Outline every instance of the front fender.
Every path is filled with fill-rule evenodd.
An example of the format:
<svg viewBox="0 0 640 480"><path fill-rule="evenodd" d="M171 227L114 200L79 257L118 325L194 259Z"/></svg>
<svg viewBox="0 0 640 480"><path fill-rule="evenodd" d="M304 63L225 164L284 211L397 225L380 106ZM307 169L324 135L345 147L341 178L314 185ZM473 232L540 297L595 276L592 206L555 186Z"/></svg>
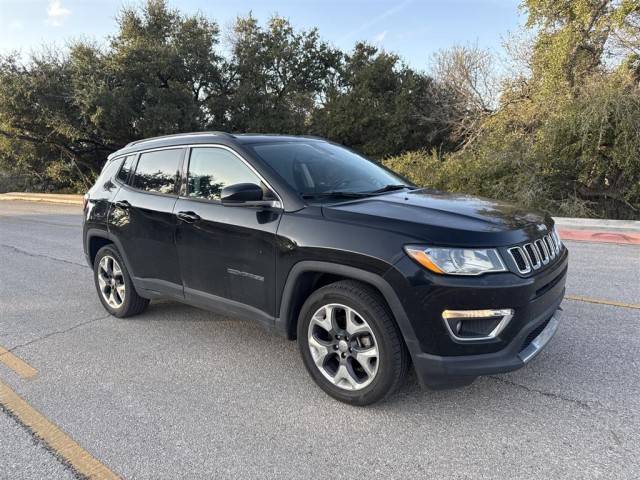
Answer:
<svg viewBox="0 0 640 480"><path fill-rule="evenodd" d="M356 267L319 261L300 261L291 268L284 287L280 307L280 314L275 321L275 327L279 334L291 338L292 327L296 321L294 309L296 292L302 275L306 273L328 273L355 280L371 285L379 291L386 301L399 327L411 355L418 352L419 347L413 327L408 318L404 308L392 286L380 275Z"/></svg>

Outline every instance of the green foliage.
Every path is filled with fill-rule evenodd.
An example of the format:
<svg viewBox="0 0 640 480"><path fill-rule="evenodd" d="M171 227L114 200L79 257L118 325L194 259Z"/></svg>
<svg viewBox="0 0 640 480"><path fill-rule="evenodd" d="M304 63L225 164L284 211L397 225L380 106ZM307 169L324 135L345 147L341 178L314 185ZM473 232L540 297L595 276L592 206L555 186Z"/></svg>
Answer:
<svg viewBox="0 0 640 480"><path fill-rule="evenodd" d="M485 123L482 138L464 150L440 158L436 153L414 152L386 159L383 163L419 184L437 189L472 193L488 197L506 199L528 207L541 209L568 216L598 216L612 218L638 218L640 206L640 86L627 74L619 73L604 79L599 77L591 79L575 97L567 100L553 110L548 109L548 116L539 121L535 130L527 130L518 115L523 113L521 104L505 108Z"/></svg>
<svg viewBox="0 0 640 480"><path fill-rule="evenodd" d="M119 19L120 30L105 51L87 42L74 43L67 54L45 52L31 58L27 64L20 63L14 55L0 58L0 135L13 141L4 144L0 156L0 166L10 172L38 172L46 182L61 188L73 185L78 189L87 188L108 154L134 139L171 132L201 129L206 122L202 91L215 89L220 76L214 50L218 35L217 25L199 16L187 17L167 8L161 0L150 0L143 10L124 9ZM36 163L30 163L31 155L25 156L24 142L31 143L41 157Z"/></svg>
<svg viewBox="0 0 640 480"><path fill-rule="evenodd" d="M519 76L505 82L499 108L485 116L460 150L440 156L423 152L410 153L384 160L386 164L426 186L510 200L523 205L569 216L596 216L614 218L640 218L640 90L638 60L640 41L640 2L636 0L524 0L523 7L528 13L528 26L537 30L528 61L530 76Z"/></svg>
<svg viewBox="0 0 640 480"><path fill-rule="evenodd" d="M26 175L32 187L82 191L89 186L107 155L132 140L167 133L217 129L240 132L265 132L320 135L358 149L425 186L511 200L523 205L565 215L640 218L640 0L524 0L522 6L535 39L518 61L526 63L525 72L495 84L490 54L469 48L455 48L439 53L434 71L435 78L407 67L396 55L359 42L350 53L343 53L321 39L316 29L296 31L287 20L276 16L262 26L251 15L237 19L228 36L228 55L221 54L219 25L201 15L186 15L168 7L164 0L150 0L141 8L124 8L118 19L118 32L104 45L76 41L66 52L44 50L24 62L14 55L0 56L0 175Z"/></svg>
<svg viewBox="0 0 640 480"><path fill-rule="evenodd" d="M13 56L0 57L0 136L11 140L0 145L0 168L4 171L43 175L43 184L86 189L107 155L132 140L169 133L217 129L240 132L266 132L300 134L319 132L333 139L360 146L373 155L383 155L436 144L447 138L440 125L428 119L427 113L434 105L432 79L398 64L398 58L361 44L350 58L320 39L317 30L297 31L284 18L274 17L262 28L252 16L237 19L230 36L230 55L224 57L217 52L220 34L216 23L200 15L187 16L168 7L164 0L149 0L143 8L124 8L118 19L119 30L104 48L85 42L75 42L66 54L46 52L23 63Z"/></svg>
<svg viewBox="0 0 640 480"><path fill-rule="evenodd" d="M438 111L445 109L439 103L444 93L430 77L420 74L401 64L397 55L381 52L369 45L358 43L351 55L346 56L338 84L329 88L323 108L316 110L313 120L313 131L319 135L333 139L377 158L398 152L440 145L447 142L448 128L442 121L438 121Z"/></svg>
<svg viewBox="0 0 640 480"><path fill-rule="evenodd" d="M320 39L317 30L296 32L287 20L277 17L271 19L266 28L261 28L253 16L239 18L234 26L232 42L232 59L228 67L228 109L218 123L221 127L231 131L250 132L282 132L296 134L307 133L308 118L315 108L327 80L338 67L342 54ZM212 97L211 102L218 103L218 97Z"/></svg>

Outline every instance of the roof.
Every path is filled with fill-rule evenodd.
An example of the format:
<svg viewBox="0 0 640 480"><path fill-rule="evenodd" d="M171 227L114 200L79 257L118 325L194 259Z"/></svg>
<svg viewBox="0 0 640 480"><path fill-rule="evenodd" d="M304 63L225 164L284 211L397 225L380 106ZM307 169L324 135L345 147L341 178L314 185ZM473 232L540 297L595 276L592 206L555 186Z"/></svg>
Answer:
<svg viewBox="0 0 640 480"><path fill-rule="evenodd" d="M308 140L312 139L317 140L324 140L318 137L269 134L254 134L250 133L236 134L232 134L227 132L213 131L206 131L202 132L191 132L160 136L137 140L129 143L121 149L109 155L109 158L150 148L156 148L196 143L246 144L268 142L287 142Z"/></svg>

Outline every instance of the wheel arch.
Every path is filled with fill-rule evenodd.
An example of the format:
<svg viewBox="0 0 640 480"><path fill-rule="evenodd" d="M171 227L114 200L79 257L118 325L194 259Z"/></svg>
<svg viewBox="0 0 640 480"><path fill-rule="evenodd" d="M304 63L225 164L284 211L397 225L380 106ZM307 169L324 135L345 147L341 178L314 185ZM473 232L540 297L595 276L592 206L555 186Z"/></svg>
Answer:
<svg viewBox="0 0 640 480"><path fill-rule="evenodd" d="M403 336L410 353L416 350L417 341L414 330L394 289L381 275L355 267L327 262L315 261L301 261L294 265L287 276L280 304L279 315L276 319L276 328L278 332L290 339L295 339L298 317L302 306L311 293L321 287L334 281L348 279L360 281L377 290L385 300Z"/></svg>
<svg viewBox="0 0 640 480"><path fill-rule="evenodd" d="M89 265L93 268L93 262L98 251L104 246L111 244L115 246L123 260L129 274L133 281L134 274L131 268L130 263L119 239L114 235L107 231L99 229L89 229L86 234L85 249Z"/></svg>

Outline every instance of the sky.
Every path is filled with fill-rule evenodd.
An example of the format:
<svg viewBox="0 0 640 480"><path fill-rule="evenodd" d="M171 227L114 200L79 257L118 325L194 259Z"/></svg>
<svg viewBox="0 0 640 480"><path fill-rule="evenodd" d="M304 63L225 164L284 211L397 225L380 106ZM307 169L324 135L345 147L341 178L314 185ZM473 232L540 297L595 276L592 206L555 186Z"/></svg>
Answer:
<svg viewBox="0 0 640 480"><path fill-rule="evenodd" d="M414 69L427 70L436 51L456 44L473 45L490 49L500 55L510 32L516 32L525 20L518 7L520 0L320 0L237 0L231 1L209 0L170 0L169 5L187 13L200 12L216 20L223 30L231 25L236 17L250 12L262 22L275 14L288 18L296 28L306 29L317 26L322 38L335 46L347 51L351 49L356 41L365 40L388 51L397 53ZM103 0L0 0L0 54L17 51L25 56L47 43L63 47L72 39L85 39L104 42L106 37L116 31L116 15L123 5L140 5L141 1Z"/></svg>

